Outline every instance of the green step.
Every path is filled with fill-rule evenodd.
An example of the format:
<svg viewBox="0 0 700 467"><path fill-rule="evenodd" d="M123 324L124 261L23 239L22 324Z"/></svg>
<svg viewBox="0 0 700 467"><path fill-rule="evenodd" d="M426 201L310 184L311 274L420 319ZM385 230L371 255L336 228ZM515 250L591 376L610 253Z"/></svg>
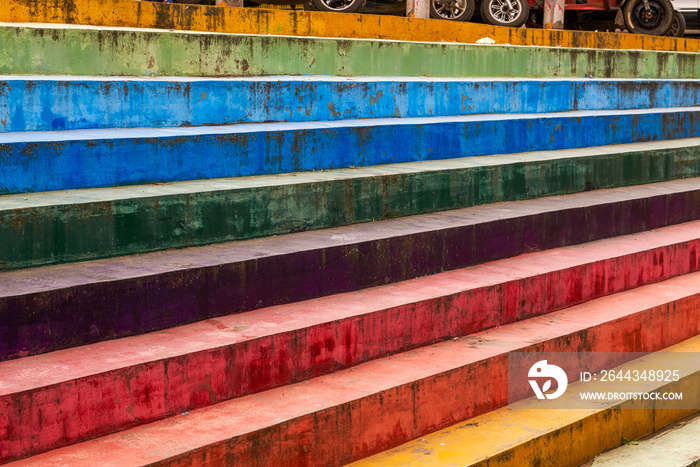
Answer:
<svg viewBox="0 0 700 467"><path fill-rule="evenodd" d="M532 77L653 78L674 79L700 77L700 54L660 51L567 48L364 40L276 36L261 36L154 30L37 24L13 24L0 27L0 44L8 53L0 53L0 73L13 74L172 76L234 76L289 75L482 77Z"/></svg>
<svg viewBox="0 0 700 467"><path fill-rule="evenodd" d="M21 194L0 196L0 269L4 270L109 257L326 228L512 200L519 200L605 188L627 186L700 176L700 137L680 140L578 149L419 162L325 171L133 186Z"/></svg>

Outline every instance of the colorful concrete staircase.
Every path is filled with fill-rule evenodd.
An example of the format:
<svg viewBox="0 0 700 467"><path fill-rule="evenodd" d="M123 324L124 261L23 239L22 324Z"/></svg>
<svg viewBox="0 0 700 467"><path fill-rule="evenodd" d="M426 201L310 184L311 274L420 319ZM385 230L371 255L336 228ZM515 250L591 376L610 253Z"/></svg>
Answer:
<svg viewBox="0 0 700 467"><path fill-rule="evenodd" d="M0 34L33 60L0 54L3 92L0 97L0 247L0 462L33 465L338 465L360 460L460 422L446 436L493 439L494 430L552 416L508 406L508 354L512 352L696 352L700 333L700 82L688 79L700 65L697 55L638 51L634 68L603 66L607 59L629 60L631 51L581 51L299 38L250 37L153 31L27 25L2 27ZM545 462L554 450L563 465L578 465L599 452L684 417L693 410L650 408L644 417L611 419L615 405L585 414L564 411L529 438L515 432L499 446L468 447L450 458L463 464L502 454L504 462ZM574 446L564 456L545 440L571 426L583 427L587 449ZM691 399L700 402L700 369L689 365L680 384ZM291 50L303 41L305 68L270 51ZM426 56L437 67L428 74L418 60L398 61L399 52ZM512 57L477 71L478 57ZM561 80L541 78L554 59ZM603 70L597 79L579 77L582 69ZM81 60L63 60L82 46ZM388 465L397 461L370 457L366 461ZM251 77L223 78L235 69ZM472 79L489 71L502 79ZM119 78L156 73L166 78ZM455 65L445 60L471 50ZM600 428L606 442L591 442ZM387 53L392 62L372 62ZM290 77L300 72L327 76Z"/></svg>

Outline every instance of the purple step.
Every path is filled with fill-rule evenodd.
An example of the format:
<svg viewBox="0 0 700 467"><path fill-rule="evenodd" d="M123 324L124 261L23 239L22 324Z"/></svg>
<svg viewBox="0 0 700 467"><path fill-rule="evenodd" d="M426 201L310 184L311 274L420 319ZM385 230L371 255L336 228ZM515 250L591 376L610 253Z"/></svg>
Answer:
<svg viewBox="0 0 700 467"><path fill-rule="evenodd" d="M0 360L8 359L162 329L208 318L390 283L530 252L628 234L700 219L700 178L647 185L496 204L324 230L72 264L58 265L0 273Z"/></svg>

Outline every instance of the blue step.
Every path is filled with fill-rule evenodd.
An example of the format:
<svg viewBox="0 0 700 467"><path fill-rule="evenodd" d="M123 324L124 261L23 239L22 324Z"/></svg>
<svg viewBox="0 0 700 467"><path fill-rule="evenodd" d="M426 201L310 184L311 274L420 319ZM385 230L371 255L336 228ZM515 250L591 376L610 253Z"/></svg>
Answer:
<svg viewBox="0 0 700 467"><path fill-rule="evenodd" d="M271 174L483 155L501 154L677 139L700 136L700 107L685 108L615 111L579 111L548 114L524 114L392 119L373 119L330 122L245 124L209 127L146 129L81 130L57 132L28 132L0 134L0 193L15 193L240 176Z"/></svg>
<svg viewBox="0 0 700 467"><path fill-rule="evenodd" d="M367 78L338 78L323 76L208 79L204 78L166 78L40 77L0 76L0 132L65 130L111 128L133 128L217 125L246 122L288 121L299 122L371 118L450 116L487 113L529 113L580 110L617 110L700 105L700 80L505 79Z"/></svg>

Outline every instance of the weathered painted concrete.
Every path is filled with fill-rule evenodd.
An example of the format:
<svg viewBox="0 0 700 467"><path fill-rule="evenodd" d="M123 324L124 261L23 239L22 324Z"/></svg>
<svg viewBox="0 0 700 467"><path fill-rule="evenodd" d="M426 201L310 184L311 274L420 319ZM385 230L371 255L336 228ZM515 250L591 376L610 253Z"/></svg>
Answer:
<svg viewBox="0 0 700 467"><path fill-rule="evenodd" d="M230 33L374 39L429 42L462 42L473 43L482 37L490 37L500 44L588 48L667 50L695 52L700 51L700 44L698 40L623 34L619 34L496 27L482 24L415 19L373 15L295 12L275 10L199 7L119 0L5 0L0 15L0 21L84 24L99 26L112 26L204 31Z"/></svg>
<svg viewBox="0 0 700 467"><path fill-rule="evenodd" d="M179 79L125 78L28 77L0 76L0 132L65 130L103 128L168 127L275 121L305 121L403 117L428 117L491 113L516 113L559 112L573 110L605 110L700 106L700 80L654 80L540 79L536 80L494 79L463 80L439 78L344 78L323 76L209 79L185 78Z"/></svg>
<svg viewBox="0 0 700 467"><path fill-rule="evenodd" d="M700 220L643 233L526 255L361 291L232 315L155 333L90 345L89 353L81 347L0 363L0 426L12 435L0 443L1 459L25 456L107 434L234 398L309 379L391 354L527 319L605 296L700 270ZM204 391L203 381L211 382Z"/></svg>
<svg viewBox="0 0 700 467"><path fill-rule="evenodd" d="M70 132L40 132L0 133L0 193L5 194L187 180L285 173L472 156L552 150L676 139L700 136L700 107L615 111L578 111L543 114L482 115L404 119L368 119L327 122L274 123L167 129L78 130Z"/></svg>
<svg viewBox="0 0 700 467"><path fill-rule="evenodd" d="M351 467L361 467L399 465L410 467L433 466L492 466L515 467L538 465L553 465L565 467L577 467L583 465L597 454L658 431L671 424L692 414L695 410L678 410L658 401L627 401L602 404L599 409L545 410L538 408L538 400L530 399L488 413L412 441L395 449L352 464ZM700 400L700 373L696 371L674 384L651 382L636 385L633 389L648 392L680 392L697 407ZM618 370L636 369L643 365L662 367L668 362L667 352L692 354L700 351L700 339L695 337L660 352L644 357L633 363L619 366ZM648 456L633 463L622 463L623 466L640 465L680 466L682 463L673 463L674 455L665 451L663 459L672 463L661 461L651 462ZM560 400L574 402L583 386L574 382ZM606 383L586 383L585 390L606 392ZM643 447L631 445L630 450L643 452ZM687 359L689 366L698 362Z"/></svg>
<svg viewBox="0 0 700 467"><path fill-rule="evenodd" d="M684 180L532 200L503 203L345 227L194 248L0 273L0 356L2 360L166 328L208 318L381 285L530 252L628 234L700 219L700 179Z"/></svg>
<svg viewBox="0 0 700 467"><path fill-rule="evenodd" d="M698 450L697 442L700 438L700 417L695 415L666 428L662 432L636 442L627 444L597 456L591 463L591 467L626 467L632 465L656 465L660 466L667 465L677 467L696 467L700 465L700 454Z"/></svg>
<svg viewBox="0 0 700 467"><path fill-rule="evenodd" d="M120 465L227 465L234 466L265 465L342 465L472 417L503 407L508 403L508 352L652 352L691 338L700 332L697 310L700 305L699 272L593 301L574 307L469 336L389 356L311 380L224 402L205 408L36 456L16 465L59 465L86 466L103 465L118 458ZM688 359L679 383L666 385L687 388L686 381L697 385L685 396L700 403L700 361ZM154 378L143 394L144 399L163 389L161 380ZM104 399L106 406L114 401L111 388ZM140 373L143 382L149 379L148 374ZM265 365L274 366L277 362L265 361Z"/></svg>
<svg viewBox="0 0 700 467"><path fill-rule="evenodd" d="M90 75L111 76L251 76L274 75L409 76L456 77L536 77L655 78L659 79L696 78L700 75L700 54L635 50L576 49L556 47L489 46L445 43L417 43L407 42L193 33L146 30L70 27L58 25L11 25L0 28L0 74Z"/></svg>
<svg viewBox="0 0 700 467"><path fill-rule="evenodd" d="M526 199L700 176L700 139L502 156L478 157L329 171L157 185L0 196L0 270L93 259L333 227L504 201Z"/></svg>

